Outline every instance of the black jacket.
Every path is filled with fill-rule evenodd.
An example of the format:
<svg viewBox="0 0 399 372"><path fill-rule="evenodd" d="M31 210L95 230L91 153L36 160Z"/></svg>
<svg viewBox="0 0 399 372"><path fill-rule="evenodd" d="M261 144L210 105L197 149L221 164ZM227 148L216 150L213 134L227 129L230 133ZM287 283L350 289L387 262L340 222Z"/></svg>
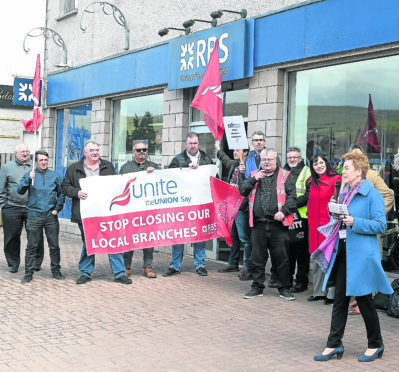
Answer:
<svg viewBox="0 0 399 372"><path fill-rule="evenodd" d="M224 166L229 169L229 173L227 179L227 183L231 183L230 182L235 173L236 169L239 165L239 160L234 160L229 157L223 150L218 150L217 155L218 159L221 160ZM249 198L245 197L242 202L240 207L239 210L243 212L247 212L248 208ZM234 183L239 187L240 179L242 179L238 176L236 181L238 181Z"/></svg>
<svg viewBox="0 0 399 372"><path fill-rule="evenodd" d="M290 171L296 183L297 180L301 172L305 166L304 160L302 159L295 167L291 168L288 164L288 162L284 167L284 169ZM297 207L300 208L307 205L308 202L309 192L305 192L305 194L298 197L297 195ZM306 181L306 185L308 185L308 181L307 183ZM310 184L309 186L309 191L310 189ZM308 186L306 187L308 190Z"/></svg>
<svg viewBox="0 0 399 372"><path fill-rule="evenodd" d="M78 197L78 193L81 189L80 187L79 180L86 177L83 164L84 158L79 161L73 164L68 167L65 175L61 185L63 191L65 195L72 199L71 222L81 223L80 206L80 200ZM99 172L100 176L114 175L116 174L115 170L113 166L110 162L100 158L100 167Z"/></svg>
<svg viewBox="0 0 399 372"><path fill-rule="evenodd" d="M296 188L293 176L290 174L287 178L285 183L285 187L286 199L285 203L282 207L281 211L286 217L296 211L297 206ZM239 191L242 196L249 196L252 190L258 182L254 176L250 176L245 180L245 175L239 174L240 178L241 176ZM260 185L258 185L255 195L254 206L253 213L254 219L264 217L264 213L262 209L260 201L261 195ZM276 213L278 209L277 204L277 180L279 168L277 167L273 175L273 182L271 198L271 204Z"/></svg>
<svg viewBox="0 0 399 372"><path fill-rule="evenodd" d="M184 168L188 167L191 162L191 161L187 154L185 149L185 151L184 151L173 158L169 166L169 168ZM214 164L212 160L209 155L207 155L204 151L200 150L199 149L200 155L199 160L199 164L197 165L205 165Z"/></svg>
<svg viewBox="0 0 399 372"><path fill-rule="evenodd" d="M159 170L159 166L155 163L150 161L146 161L140 165L135 160L131 160L122 165L121 170L120 168L119 174L123 174L137 172L143 171L150 167L152 167Z"/></svg>

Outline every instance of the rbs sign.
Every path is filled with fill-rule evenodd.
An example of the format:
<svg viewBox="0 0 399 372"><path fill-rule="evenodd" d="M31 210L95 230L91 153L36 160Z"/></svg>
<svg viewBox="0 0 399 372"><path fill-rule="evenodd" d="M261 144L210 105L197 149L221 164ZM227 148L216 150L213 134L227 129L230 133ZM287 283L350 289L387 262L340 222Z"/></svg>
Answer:
<svg viewBox="0 0 399 372"><path fill-rule="evenodd" d="M219 59L222 81L226 81L239 79L253 75L253 20L242 20L240 21L207 30L191 35L174 39L169 42L169 75L168 88L169 90L186 88L199 85L213 50L216 40L219 39Z"/></svg>

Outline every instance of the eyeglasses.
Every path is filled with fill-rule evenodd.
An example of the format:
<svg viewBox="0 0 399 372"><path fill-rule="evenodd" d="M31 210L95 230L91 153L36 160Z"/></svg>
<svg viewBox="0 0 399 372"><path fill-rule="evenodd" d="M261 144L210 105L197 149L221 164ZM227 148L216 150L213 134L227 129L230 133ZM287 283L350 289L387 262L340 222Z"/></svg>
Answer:
<svg viewBox="0 0 399 372"><path fill-rule="evenodd" d="M253 142L262 142L265 140L263 139L252 139Z"/></svg>
<svg viewBox="0 0 399 372"><path fill-rule="evenodd" d="M139 153L143 152L147 152L147 148L138 148L140 149L135 149L135 151Z"/></svg>
<svg viewBox="0 0 399 372"><path fill-rule="evenodd" d="M301 158L298 156L294 157L287 157L288 160L295 160Z"/></svg>
<svg viewBox="0 0 399 372"><path fill-rule="evenodd" d="M268 158L264 158L266 159L261 159L261 162L264 163L270 163L276 160L275 158L272 159Z"/></svg>

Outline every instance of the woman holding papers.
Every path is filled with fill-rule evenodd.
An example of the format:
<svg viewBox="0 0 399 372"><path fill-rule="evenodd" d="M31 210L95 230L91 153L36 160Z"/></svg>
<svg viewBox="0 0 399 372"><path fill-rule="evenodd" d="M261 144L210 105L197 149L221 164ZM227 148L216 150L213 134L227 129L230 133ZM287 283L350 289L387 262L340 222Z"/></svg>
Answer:
<svg viewBox="0 0 399 372"><path fill-rule="evenodd" d="M304 197L308 197L307 211L309 230L309 250L311 254L315 251L325 239L325 236L317 231L318 227L328 224L330 220L329 211L327 205L334 193L336 183L341 181L341 177L332 169L330 164L326 158L320 154L316 154L311 158L310 163L311 178L307 182L307 190ZM326 304L331 303L334 295L332 288L328 293L322 290L324 274L320 267L315 263L313 263L313 295L308 298L308 301L313 301L324 300Z"/></svg>
<svg viewBox="0 0 399 372"><path fill-rule="evenodd" d="M340 360L344 352L342 340L347 319L350 296L356 296L357 302L366 327L368 342L368 347L364 354L357 359L361 362L369 362L382 357L384 349L378 317L372 298L372 292L377 291L388 294L392 293L392 289L388 281L381 265L379 246L377 235L385 231L386 225L384 206L384 201L380 193L372 187L366 176L369 167L367 159L362 153L349 153L344 156L343 180L345 186L339 197L339 202L348 206L349 215L341 216L340 227L336 230L337 242L333 251L324 282L323 289L327 288L327 283L335 285L335 295L330 330L326 347L322 354L314 357L314 361L327 361L336 355Z"/></svg>

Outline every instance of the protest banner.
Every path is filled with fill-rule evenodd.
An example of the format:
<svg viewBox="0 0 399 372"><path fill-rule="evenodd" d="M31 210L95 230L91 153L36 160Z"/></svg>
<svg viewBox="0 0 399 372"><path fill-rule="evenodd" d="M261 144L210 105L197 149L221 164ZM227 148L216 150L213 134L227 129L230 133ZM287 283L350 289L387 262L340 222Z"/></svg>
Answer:
<svg viewBox="0 0 399 372"><path fill-rule="evenodd" d="M210 178L216 175L218 168L214 165L206 165L194 170L189 168L177 169L156 170L151 173L142 172L130 173L122 175L84 178L80 181L82 190L88 193L88 198L81 201L81 214L86 240L87 255L98 254L120 253L131 250L190 242L198 242L216 238L218 236L214 205L211 193Z"/></svg>
<svg viewBox="0 0 399 372"><path fill-rule="evenodd" d="M225 132L228 145L230 149L248 149L248 141L246 135L243 117L241 116L230 116L226 117L223 117Z"/></svg>

